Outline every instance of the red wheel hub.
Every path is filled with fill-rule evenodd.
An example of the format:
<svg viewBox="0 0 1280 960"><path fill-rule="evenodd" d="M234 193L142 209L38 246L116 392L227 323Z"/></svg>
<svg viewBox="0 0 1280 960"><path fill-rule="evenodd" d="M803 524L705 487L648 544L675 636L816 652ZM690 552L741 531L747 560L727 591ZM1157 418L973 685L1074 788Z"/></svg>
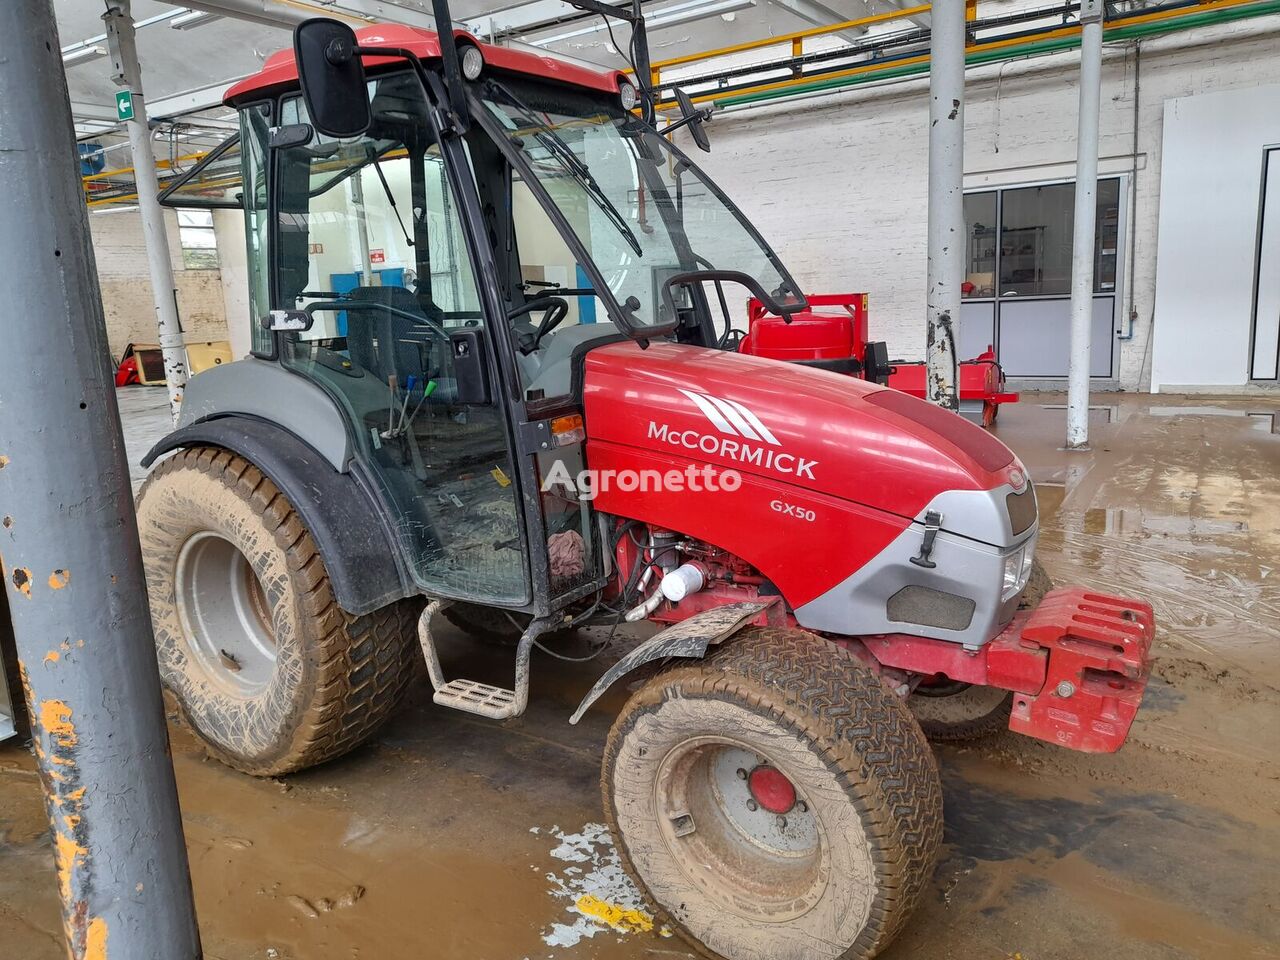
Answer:
<svg viewBox="0 0 1280 960"><path fill-rule="evenodd" d="M796 802L796 791L789 779L774 767L764 765L753 768L748 777L748 786L753 798L762 808L772 814L783 815L791 811Z"/></svg>

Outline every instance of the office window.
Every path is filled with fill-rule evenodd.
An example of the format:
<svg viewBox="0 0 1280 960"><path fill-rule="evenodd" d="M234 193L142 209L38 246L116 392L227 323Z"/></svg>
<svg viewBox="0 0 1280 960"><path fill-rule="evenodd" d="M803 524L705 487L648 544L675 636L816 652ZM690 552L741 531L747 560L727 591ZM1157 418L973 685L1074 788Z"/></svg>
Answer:
<svg viewBox="0 0 1280 960"><path fill-rule="evenodd" d="M182 251L184 267L192 270L217 269L219 264L212 212L208 210L177 210L180 244Z"/></svg>
<svg viewBox="0 0 1280 960"><path fill-rule="evenodd" d="M966 194L963 199L966 228L966 279L962 286L963 297L989 298L995 295L997 231L997 191Z"/></svg>
<svg viewBox="0 0 1280 960"><path fill-rule="evenodd" d="M1001 194L999 253L999 296L1065 296L1070 294L1075 190L1074 182L1003 190ZM1119 194L1119 179L1099 180L1096 204L1097 220L1095 239L1095 293L1113 292L1116 282Z"/></svg>

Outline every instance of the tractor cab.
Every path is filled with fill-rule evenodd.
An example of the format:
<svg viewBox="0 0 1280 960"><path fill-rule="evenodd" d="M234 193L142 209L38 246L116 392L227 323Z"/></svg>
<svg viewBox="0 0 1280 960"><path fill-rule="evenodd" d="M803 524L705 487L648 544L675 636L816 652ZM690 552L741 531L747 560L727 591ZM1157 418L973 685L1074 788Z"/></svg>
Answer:
<svg viewBox="0 0 1280 960"><path fill-rule="evenodd" d="M294 49L270 57L260 73L233 86L225 100L240 111L241 202L247 217L253 358L313 383L341 413L343 470L361 471L385 503L410 590L544 615L602 586L607 571L588 501L542 491L543 479L557 461L576 476L583 466L582 365L587 349L611 341L668 339L714 347L730 328L729 304L752 294L784 313L803 305L796 283L745 217L688 157L644 118L651 106L625 74L583 67L520 50L483 44L460 32L443 52L437 34L411 27L371 26L354 33L332 20L301 27ZM192 191L208 191L208 177L196 170L164 198L171 205L189 205ZM200 416L211 381L193 384L184 424ZM448 53L457 56L458 75L450 78ZM682 126L701 119L690 107Z"/></svg>

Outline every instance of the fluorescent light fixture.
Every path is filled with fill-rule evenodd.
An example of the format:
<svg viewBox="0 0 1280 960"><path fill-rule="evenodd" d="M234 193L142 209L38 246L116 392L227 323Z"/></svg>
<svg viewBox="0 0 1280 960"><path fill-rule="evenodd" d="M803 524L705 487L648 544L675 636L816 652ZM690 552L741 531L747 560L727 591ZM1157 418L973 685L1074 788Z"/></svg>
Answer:
<svg viewBox="0 0 1280 960"><path fill-rule="evenodd" d="M63 50L63 62L66 67L74 66L96 60L108 56L108 51L105 46L94 44L89 45L77 45Z"/></svg>
<svg viewBox="0 0 1280 960"><path fill-rule="evenodd" d="M646 17L646 28L651 30L675 26L742 10L755 6L756 0L686 0L666 7ZM603 31L605 27L602 22L544 38L534 39L527 42L539 47Z"/></svg>
<svg viewBox="0 0 1280 960"><path fill-rule="evenodd" d="M171 19L169 23L171 28L182 30L193 29L222 18L220 14L201 10L188 10Z"/></svg>

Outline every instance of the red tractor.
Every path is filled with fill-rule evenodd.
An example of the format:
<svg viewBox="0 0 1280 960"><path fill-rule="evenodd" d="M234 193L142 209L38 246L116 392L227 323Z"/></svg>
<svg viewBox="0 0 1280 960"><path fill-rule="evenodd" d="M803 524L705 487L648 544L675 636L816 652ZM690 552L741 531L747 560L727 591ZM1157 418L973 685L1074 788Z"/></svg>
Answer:
<svg viewBox="0 0 1280 960"><path fill-rule="evenodd" d="M784 317L769 313L762 302L754 298L748 301L749 332L737 343L738 352L794 362L862 377L923 399L926 395L925 363L918 361L889 360L885 343L868 340L868 295L864 293L807 295L809 309ZM960 413L977 415L985 428L995 424L1001 404L1018 401L1018 394L1006 390L1005 377L991 346L982 355L958 363ZM838 307L840 312L818 312L818 307Z"/></svg>
<svg viewBox="0 0 1280 960"><path fill-rule="evenodd" d="M1080 751L1115 751L1125 739L1147 682L1153 611L1142 601L1047 585L1036 564L1037 497L1023 464L997 439L953 414L867 380L722 349L715 307L727 318L725 284L742 285L774 314L799 313L807 303L782 262L730 200L665 134L678 124L705 138L697 112L658 131L652 94L625 76L471 38L468 34L309 21L297 27L294 45L226 94L240 117L240 190L210 189L197 170L169 199L187 207L203 198L245 209L254 324L252 357L205 371L190 382L177 430L152 449L138 514L161 673L192 727L219 759L248 774L280 776L354 749L389 715L425 657L437 704L501 721L526 707L532 655L575 626L621 624L649 620L660 628L606 670L570 719L575 722L620 680L635 687L608 735L601 778L605 813L625 866L669 925L710 957L870 958L901 929L929 879L942 831L940 778L925 732L955 738L1005 726ZM510 688L445 675L434 643L439 615L484 638L514 667ZM648 77L639 4L603 9L632 23L637 77Z"/></svg>

